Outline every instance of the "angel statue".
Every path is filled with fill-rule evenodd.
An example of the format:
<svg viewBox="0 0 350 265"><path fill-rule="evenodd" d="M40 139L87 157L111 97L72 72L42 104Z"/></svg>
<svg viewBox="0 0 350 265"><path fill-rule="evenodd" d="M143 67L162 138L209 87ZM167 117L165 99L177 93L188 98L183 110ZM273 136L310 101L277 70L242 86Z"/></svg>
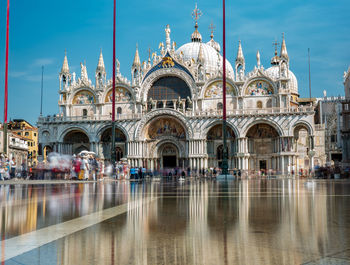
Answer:
<svg viewBox="0 0 350 265"><path fill-rule="evenodd" d="M164 49L164 44L162 41L159 45L159 49L160 49L162 55L164 55L165 50Z"/></svg>
<svg viewBox="0 0 350 265"><path fill-rule="evenodd" d="M192 108L192 101L188 95L187 97L188 107L191 108Z"/></svg>

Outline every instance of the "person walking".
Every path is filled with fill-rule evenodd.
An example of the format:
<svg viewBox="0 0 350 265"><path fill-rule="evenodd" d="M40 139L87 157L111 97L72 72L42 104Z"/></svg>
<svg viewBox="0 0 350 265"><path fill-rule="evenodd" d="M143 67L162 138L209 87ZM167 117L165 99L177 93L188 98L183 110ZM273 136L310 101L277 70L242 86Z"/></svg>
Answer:
<svg viewBox="0 0 350 265"><path fill-rule="evenodd" d="M90 168L89 167L89 163L87 157L85 156L82 161L82 167L84 171L84 180L88 180L89 178L89 172Z"/></svg>
<svg viewBox="0 0 350 265"><path fill-rule="evenodd" d="M16 178L15 177L16 169L16 165L15 158L13 157L10 163L10 179Z"/></svg>

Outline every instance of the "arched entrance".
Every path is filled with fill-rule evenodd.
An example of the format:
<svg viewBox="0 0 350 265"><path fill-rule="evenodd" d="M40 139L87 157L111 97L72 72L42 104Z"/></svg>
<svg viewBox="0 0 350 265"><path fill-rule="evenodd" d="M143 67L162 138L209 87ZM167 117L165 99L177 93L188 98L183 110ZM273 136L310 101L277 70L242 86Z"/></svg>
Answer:
<svg viewBox="0 0 350 265"><path fill-rule="evenodd" d="M179 152L177 148L174 144L170 143L166 143L162 145L161 145L159 149L159 156L161 160L161 162L162 168L166 169L167 168L174 168L178 167L179 163L178 162Z"/></svg>
<svg viewBox="0 0 350 265"><path fill-rule="evenodd" d="M207 136L207 144L208 164L209 167L221 167L223 156L223 137L222 126L223 125L219 124L214 126L208 131ZM236 139L234 132L231 128L227 126L227 144L229 161L229 165L232 169L234 167L233 162L233 157L236 152L236 143L235 139Z"/></svg>
<svg viewBox="0 0 350 265"><path fill-rule="evenodd" d="M150 121L144 128L142 134L144 135L145 143L145 150L147 150L144 155L143 163L147 168L156 169L182 167L188 166L188 159L185 159L186 133L185 126L179 120L172 116L167 115L159 116Z"/></svg>
<svg viewBox="0 0 350 265"><path fill-rule="evenodd" d="M62 152L65 154L70 154L70 155L79 153L82 151L89 151L90 149L90 143L89 138L83 131L77 130L73 130L69 132L64 136L63 141Z"/></svg>
<svg viewBox="0 0 350 265"><path fill-rule="evenodd" d="M302 175L306 175L309 174L311 167L312 169L313 152L312 154L313 146L313 141L312 137L311 137L308 129L305 125L301 124L300 124L295 127L293 131L294 141L294 149L297 156L295 163L296 173L298 173Z"/></svg>
<svg viewBox="0 0 350 265"><path fill-rule="evenodd" d="M246 136L248 139L248 151L250 155L249 162L249 170L256 171L260 171L266 173L270 170L277 170L278 156L278 150L280 143L280 138L279 134L275 128L268 124L263 123L259 123L251 127L248 131Z"/></svg>
<svg viewBox="0 0 350 265"><path fill-rule="evenodd" d="M116 128L115 133L115 143L116 161L120 161L125 155L126 157L126 137L125 135L120 129ZM102 152L104 159L110 160L111 158L112 135L112 130L113 129L109 128L103 132L101 136Z"/></svg>

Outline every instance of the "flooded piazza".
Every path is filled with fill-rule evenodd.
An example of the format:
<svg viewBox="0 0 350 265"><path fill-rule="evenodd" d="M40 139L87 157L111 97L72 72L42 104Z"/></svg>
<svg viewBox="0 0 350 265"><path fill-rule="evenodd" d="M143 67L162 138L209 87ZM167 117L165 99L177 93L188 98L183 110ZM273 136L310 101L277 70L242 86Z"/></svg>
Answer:
<svg viewBox="0 0 350 265"><path fill-rule="evenodd" d="M111 181L83 183L63 183L0 185L0 195L1 259L3 264L262 264L350 264L350 180L319 180L265 179L234 181L190 180L183 182L154 182L150 181L136 182L117 182Z"/></svg>

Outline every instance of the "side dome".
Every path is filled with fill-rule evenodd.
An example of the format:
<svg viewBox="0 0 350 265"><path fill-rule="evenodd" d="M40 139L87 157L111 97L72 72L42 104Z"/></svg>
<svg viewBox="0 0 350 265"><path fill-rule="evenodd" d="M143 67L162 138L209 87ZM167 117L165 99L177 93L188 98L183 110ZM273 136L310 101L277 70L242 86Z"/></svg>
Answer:
<svg viewBox="0 0 350 265"><path fill-rule="evenodd" d="M298 82L296 77L292 71L290 70L288 70L289 85L290 91L291 93L298 94ZM267 75L271 77L271 78L275 80L280 78L280 76L279 65L273 65L273 66L267 69L266 70Z"/></svg>
<svg viewBox="0 0 350 265"><path fill-rule="evenodd" d="M211 46L207 44L199 42L192 42L183 45L176 51L176 55L183 56L184 61L189 61L193 59L196 63L198 60L201 45L202 47L204 66L207 73L214 74L220 69L222 69L223 56ZM226 67L228 76L233 79L234 75L234 71L232 66L230 62L226 59Z"/></svg>

